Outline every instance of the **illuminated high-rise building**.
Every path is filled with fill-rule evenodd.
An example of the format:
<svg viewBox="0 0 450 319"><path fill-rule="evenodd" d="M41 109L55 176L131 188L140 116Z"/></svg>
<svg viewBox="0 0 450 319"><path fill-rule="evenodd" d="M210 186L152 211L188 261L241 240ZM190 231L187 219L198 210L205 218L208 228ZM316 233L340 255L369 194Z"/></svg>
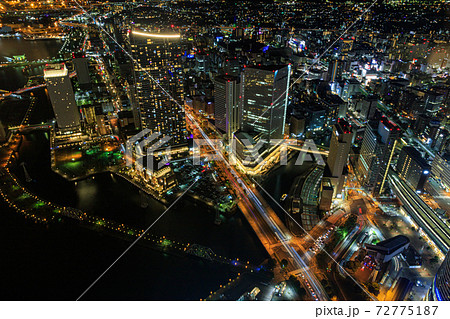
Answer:
<svg viewBox="0 0 450 319"><path fill-rule="evenodd" d="M450 301L450 251L438 270L428 293L426 299L432 301Z"/></svg>
<svg viewBox="0 0 450 319"><path fill-rule="evenodd" d="M50 99L55 115L58 128L62 131L76 131L80 129L80 113L76 103L71 81L66 67L64 63L56 64L47 65L44 70L44 77Z"/></svg>
<svg viewBox="0 0 450 319"><path fill-rule="evenodd" d="M363 185L369 189L375 197L383 193L388 172L392 159L397 141L400 136L400 128L394 123L383 116L379 122L377 128L370 123L367 127L364 136L356 169L356 172Z"/></svg>
<svg viewBox="0 0 450 319"><path fill-rule="evenodd" d="M343 62L337 59L333 59L335 60L330 61L328 65L327 79L329 82L333 82L337 81L337 79L341 77L343 69Z"/></svg>
<svg viewBox="0 0 450 319"><path fill-rule="evenodd" d="M397 160L396 169L399 176L405 180L411 185L414 190L418 191L422 191L429 177L431 171L431 167L422 156L418 150L413 147L409 146L402 147L402 149Z"/></svg>
<svg viewBox="0 0 450 319"><path fill-rule="evenodd" d="M338 197L342 192L345 180L347 163L349 154L351 148L353 137L352 129L348 122L341 118L333 126L333 130L330 143L329 156L328 154L327 164L330 170L331 176L330 180L333 186L333 197Z"/></svg>
<svg viewBox="0 0 450 319"><path fill-rule="evenodd" d="M214 104L215 126L224 132L228 141L232 141L232 134L239 129L239 93L240 91L239 78L233 76L223 75L215 77L214 86Z"/></svg>
<svg viewBox="0 0 450 319"><path fill-rule="evenodd" d="M135 61L133 65L134 87L135 94L133 103L134 110L142 129L149 129L152 133L159 133L163 136L170 136L169 145L180 145L186 143L186 124L184 111L181 106L183 99L183 71L181 65L181 35L171 31L167 33L140 31L131 31L130 36L130 44L133 57Z"/></svg>
<svg viewBox="0 0 450 319"><path fill-rule="evenodd" d="M288 100L288 94L291 68L290 65L279 65L277 66L259 66L245 67L241 77L241 110L242 114L241 121L241 130L247 132L253 132L261 135L263 139L270 141L274 139L282 139L284 135L285 119Z"/></svg>

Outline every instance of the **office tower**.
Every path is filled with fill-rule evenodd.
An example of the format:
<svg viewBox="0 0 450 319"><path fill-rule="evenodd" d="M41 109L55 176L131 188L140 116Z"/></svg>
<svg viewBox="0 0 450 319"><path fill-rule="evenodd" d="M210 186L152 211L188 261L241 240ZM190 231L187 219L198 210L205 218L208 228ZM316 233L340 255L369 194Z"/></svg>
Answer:
<svg viewBox="0 0 450 319"><path fill-rule="evenodd" d="M284 135L284 129L286 112L288 100L288 96L290 73L290 65L285 65L281 66L271 66L245 67L241 77L241 109L242 115L241 130L247 132L261 133L263 139L269 141L273 139L282 139Z"/></svg>
<svg viewBox="0 0 450 319"><path fill-rule="evenodd" d="M84 53L78 52L76 52L72 54L72 61L74 65L75 69L77 75L78 83L82 85L85 84L89 84L91 81L89 73L88 59L86 57Z"/></svg>
<svg viewBox="0 0 450 319"><path fill-rule="evenodd" d="M70 131L79 130L80 126L80 114L76 103L70 78L65 64L61 63L62 64L56 64L46 65L44 72L44 77L52 106L55 114L57 125L61 131Z"/></svg>
<svg viewBox="0 0 450 319"><path fill-rule="evenodd" d="M327 164L330 170L331 176L331 182L334 188L333 197L340 197L344 184L345 180L348 157L351 148L353 137L352 129L348 122L343 119L338 119L337 123L333 127L333 131L330 143L329 156L328 154Z"/></svg>
<svg viewBox="0 0 450 319"><path fill-rule="evenodd" d="M233 133L239 129L239 100L240 82L238 77L223 75L221 76L217 76L214 81L214 104L215 126L219 129L225 132L227 140L231 141Z"/></svg>
<svg viewBox="0 0 450 319"><path fill-rule="evenodd" d="M443 151L447 148L449 139L450 137L450 132L446 129L440 129L437 137L435 142L432 145L433 149L439 153Z"/></svg>
<svg viewBox="0 0 450 319"><path fill-rule="evenodd" d="M433 175L448 192L450 189L450 154L446 153L448 154L440 154L442 155L436 154L436 155L432 163L432 173Z"/></svg>
<svg viewBox="0 0 450 319"><path fill-rule="evenodd" d="M344 101L348 101L351 97L354 94L358 93L361 85L361 83L357 80L353 78L352 78L345 80L344 85L341 92L341 96Z"/></svg>
<svg viewBox="0 0 450 319"><path fill-rule="evenodd" d="M406 146L403 147L397 160L396 169L400 177L402 178L410 184L414 190L418 191L422 191L431 171L431 167L417 150L414 147Z"/></svg>
<svg viewBox="0 0 450 319"><path fill-rule="evenodd" d="M364 120L373 120L375 117L376 112L378 103L378 96L376 95L370 95L368 96L363 98L361 102L360 115Z"/></svg>
<svg viewBox="0 0 450 319"><path fill-rule="evenodd" d="M210 61L209 54L201 53L197 53L195 56L195 71L200 72L204 72L206 73L210 71Z"/></svg>
<svg viewBox="0 0 450 319"><path fill-rule="evenodd" d="M419 135L424 134L427 127L431 121L432 119L431 117L425 114L418 114L416 117L416 119L413 130L415 134Z"/></svg>
<svg viewBox="0 0 450 319"><path fill-rule="evenodd" d="M375 197L376 196L380 195L384 189L386 179L396 144L400 134L400 130L398 126L383 116L379 122L377 127L370 123L367 127L364 136L357 165L357 174L363 185L369 189Z"/></svg>
<svg viewBox="0 0 450 319"><path fill-rule="evenodd" d="M240 76L241 72L241 67L238 59L236 58L229 58L231 59L226 59L223 63L223 67L225 74L225 75Z"/></svg>
<svg viewBox="0 0 450 319"><path fill-rule="evenodd" d="M450 301L450 252L448 252L445 259L438 270L436 275L431 286L426 299L430 301Z"/></svg>
<svg viewBox="0 0 450 319"><path fill-rule="evenodd" d="M134 89L136 97L133 102L134 111L140 119L141 129L149 129L152 133L159 133L163 136L170 136L169 145L180 145L186 143L186 124L184 111L179 103L183 102L183 73L181 65L181 36L172 31L164 33L137 31L132 31L130 35L130 45L134 61L133 65Z"/></svg>
<svg viewBox="0 0 450 319"><path fill-rule="evenodd" d="M233 149L233 152L235 155L243 165L249 168L255 168L259 164L258 159L261 159L266 153L267 148L261 147L261 134L248 133L246 132L238 131L233 134L234 140L231 145Z"/></svg>
<svg viewBox="0 0 450 319"><path fill-rule="evenodd" d="M290 121L290 132L289 130L290 135L293 135L298 136L305 133L305 127L306 119L304 116L295 114L291 116Z"/></svg>
<svg viewBox="0 0 450 319"><path fill-rule="evenodd" d="M432 119L426 128L424 134L425 132L425 136L429 145L430 143L433 148L435 144L438 137L441 125L441 121L438 119Z"/></svg>
<svg viewBox="0 0 450 319"><path fill-rule="evenodd" d="M342 118L346 116L348 106L348 102L344 102L337 94L325 94L321 99L322 104L325 106L327 112L326 121L328 125L330 125L335 122L338 118Z"/></svg>
<svg viewBox="0 0 450 319"><path fill-rule="evenodd" d="M343 62L336 59L329 62L328 67L327 78L328 82L334 82L339 78L341 77L343 69Z"/></svg>
<svg viewBox="0 0 450 319"><path fill-rule="evenodd" d="M427 112L431 113L435 113L439 111L443 105L444 99L445 99L445 95L434 91L429 91L425 93L425 104L424 108Z"/></svg>
<svg viewBox="0 0 450 319"><path fill-rule="evenodd" d="M324 212L326 212L330 211L334 195L335 190L332 179L327 177L323 176L321 182L321 184L319 194L320 199L319 202L319 209Z"/></svg>

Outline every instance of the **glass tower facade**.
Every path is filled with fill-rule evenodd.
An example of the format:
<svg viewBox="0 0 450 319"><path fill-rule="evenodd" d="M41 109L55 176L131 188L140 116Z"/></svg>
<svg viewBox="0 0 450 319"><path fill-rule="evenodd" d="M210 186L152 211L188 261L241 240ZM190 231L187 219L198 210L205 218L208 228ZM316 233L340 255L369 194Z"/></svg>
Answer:
<svg viewBox="0 0 450 319"><path fill-rule="evenodd" d="M448 253L445 259L441 265L433 281L433 283L429 291L426 299L432 301L450 301L450 253Z"/></svg>
<svg viewBox="0 0 450 319"><path fill-rule="evenodd" d="M215 86L214 85L215 117L215 126L226 133L226 137L228 141L231 141L233 133L239 129L239 90L240 92L239 78L233 76L224 75L216 77L214 82Z"/></svg>
<svg viewBox="0 0 450 319"><path fill-rule="evenodd" d="M287 106L290 74L290 65L284 65L280 66L268 66L246 67L241 76L241 105L242 115L241 130L247 132L261 133L262 138L269 141L273 139L282 139L284 134L284 126Z"/></svg>
<svg viewBox="0 0 450 319"><path fill-rule="evenodd" d="M385 116L379 121L377 130L375 125L371 124L368 125L365 132L357 165L356 172L362 184L366 187L371 190L373 196L378 196L383 192L384 186L397 141L400 136L400 128L394 123L388 120Z"/></svg>

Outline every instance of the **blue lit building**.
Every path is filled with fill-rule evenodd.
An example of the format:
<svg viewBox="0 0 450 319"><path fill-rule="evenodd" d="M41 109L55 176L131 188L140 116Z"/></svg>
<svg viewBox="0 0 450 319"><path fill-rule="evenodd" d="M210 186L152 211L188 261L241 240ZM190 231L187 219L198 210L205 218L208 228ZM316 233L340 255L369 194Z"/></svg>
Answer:
<svg viewBox="0 0 450 319"><path fill-rule="evenodd" d="M432 301L450 301L450 253L448 253L444 261L441 265L434 279L431 287L426 298L427 300Z"/></svg>

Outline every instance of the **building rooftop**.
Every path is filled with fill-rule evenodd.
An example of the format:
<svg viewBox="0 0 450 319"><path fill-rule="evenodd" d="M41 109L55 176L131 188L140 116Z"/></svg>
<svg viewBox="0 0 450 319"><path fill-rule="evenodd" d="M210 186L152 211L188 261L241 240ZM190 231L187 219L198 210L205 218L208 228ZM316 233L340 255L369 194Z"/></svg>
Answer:
<svg viewBox="0 0 450 319"><path fill-rule="evenodd" d="M395 130L399 131L400 129L397 124L396 124L388 119L387 117L383 116L381 119L381 123L388 129L391 131Z"/></svg>
<svg viewBox="0 0 450 319"><path fill-rule="evenodd" d="M45 66L44 73L44 78L59 77L66 76L68 73L68 71L65 64L63 63L59 63L57 64L48 64Z"/></svg>
<svg viewBox="0 0 450 319"><path fill-rule="evenodd" d="M404 246L408 245L410 241L409 238L403 235L399 235L385 240L378 243L378 244L374 246L383 250L385 250L389 253L390 253Z"/></svg>
<svg viewBox="0 0 450 319"><path fill-rule="evenodd" d="M78 58L85 58L86 56L84 52L74 52L73 51L72 56L73 59Z"/></svg>
<svg viewBox="0 0 450 319"><path fill-rule="evenodd" d="M248 132L239 131L234 134L237 139L241 141L244 140L245 140L249 141L252 145L255 144L256 144L255 137L256 137L254 133Z"/></svg>
<svg viewBox="0 0 450 319"><path fill-rule="evenodd" d="M256 69L268 71L275 71L279 70L288 66L287 64L285 65L248 65L243 67L247 68Z"/></svg>
<svg viewBox="0 0 450 319"><path fill-rule="evenodd" d="M234 81L239 82L240 78L236 76L228 75L219 75L214 78L217 81L223 82L227 82Z"/></svg>
<svg viewBox="0 0 450 319"><path fill-rule="evenodd" d="M339 118L336 125L335 125L337 130L339 134L348 134L352 133L352 129L350 124L349 123L349 122L342 118Z"/></svg>

